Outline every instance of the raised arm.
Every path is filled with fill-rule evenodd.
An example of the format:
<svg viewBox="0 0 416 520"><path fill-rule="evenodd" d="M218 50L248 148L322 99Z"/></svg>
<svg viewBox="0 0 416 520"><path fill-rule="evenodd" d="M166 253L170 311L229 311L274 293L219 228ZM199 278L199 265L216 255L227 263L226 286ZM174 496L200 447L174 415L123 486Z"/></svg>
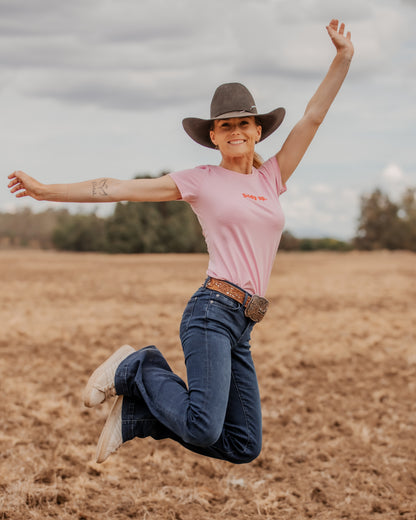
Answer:
<svg viewBox="0 0 416 520"><path fill-rule="evenodd" d="M78 183L64 184L42 184L22 171L16 171L9 176L10 181L8 185L10 192L19 198L29 196L37 200L64 202L94 202L141 201L161 201L176 200L180 198L180 193L175 183L169 175L153 179L118 180L107 178L101 178Z"/></svg>
<svg viewBox="0 0 416 520"><path fill-rule="evenodd" d="M294 127L280 150L276 155L280 167L283 183L287 181L298 165L304 155L317 131L324 119L344 80L347 74L354 52L350 31L344 36L345 26L342 22L339 26L338 20L332 20L327 28L328 33L337 51L336 55L325 78L308 104L303 117Z"/></svg>

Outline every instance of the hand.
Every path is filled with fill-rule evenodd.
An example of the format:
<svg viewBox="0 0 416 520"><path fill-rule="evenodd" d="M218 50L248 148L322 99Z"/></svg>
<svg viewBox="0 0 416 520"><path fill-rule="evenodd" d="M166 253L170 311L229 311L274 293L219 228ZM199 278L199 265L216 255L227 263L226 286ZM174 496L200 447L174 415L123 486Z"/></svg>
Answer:
<svg viewBox="0 0 416 520"><path fill-rule="evenodd" d="M354 53L354 49L353 45L351 41L351 32L347 32L346 36L344 36L345 24L342 22L339 26L339 21L333 18L327 27L327 30L330 37L338 52L343 53L351 59Z"/></svg>
<svg viewBox="0 0 416 520"><path fill-rule="evenodd" d="M7 177L12 180L9 182L8 187L11 193L15 193L17 198L29 196L37 200L42 200L42 189L43 185L36 180L25 173L21 171L16 171L11 174Z"/></svg>

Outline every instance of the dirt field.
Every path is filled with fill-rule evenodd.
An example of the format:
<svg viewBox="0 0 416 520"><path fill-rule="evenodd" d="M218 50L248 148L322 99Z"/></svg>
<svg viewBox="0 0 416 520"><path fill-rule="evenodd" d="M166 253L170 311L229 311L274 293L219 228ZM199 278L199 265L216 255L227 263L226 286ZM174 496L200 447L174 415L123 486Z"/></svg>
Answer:
<svg viewBox="0 0 416 520"><path fill-rule="evenodd" d="M178 337L179 322L186 300L204 279L206 256L116 256L7 251L0 253L1 388L0 469L0 518L18 520L55 518L61 520L145 519L166 520L231 519L352 519L416 519L416 343L415 338L416 256L410 252L278 254L268 294L273 304L264 321L254 329L252 346L261 389L264 420L264 444L261 456L251 464L238 466L197 456L170 441L132 440L101 465L92 462L96 443L108 411L108 404L93 410L82 407L82 391L91 371L123 342L138 348L152 343L160 347L176 372L185 375Z"/></svg>

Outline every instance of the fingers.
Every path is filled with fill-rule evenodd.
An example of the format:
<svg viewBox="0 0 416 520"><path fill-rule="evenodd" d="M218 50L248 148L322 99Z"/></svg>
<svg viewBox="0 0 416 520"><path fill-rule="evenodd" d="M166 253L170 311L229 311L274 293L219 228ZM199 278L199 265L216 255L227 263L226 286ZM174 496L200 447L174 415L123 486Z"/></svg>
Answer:
<svg viewBox="0 0 416 520"><path fill-rule="evenodd" d="M10 188L10 193L15 194L16 197L20 198L28 195L27 191L26 191L24 183L22 182L21 175L19 175L23 172L16 171L14 172L7 177L11 179L8 185L9 190Z"/></svg>
<svg viewBox="0 0 416 520"><path fill-rule="evenodd" d="M332 19L327 28L337 32L339 35L344 36L345 30L345 23L341 23L339 26L339 20L335 19ZM349 31L346 36L349 39L351 39L351 34Z"/></svg>
<svg viewBox="0 0 416 520"><path fill-rule="evenodd" d="M10 192L13 193L14 193L20 190L24 189L24 186L20 184L15 185L13 188L11 188Z"/></svg>
<svg viewBox="0 0 416 520"><path fill-rule="evenodd" d="M15 193L21 190L25 189L23 185L19 183L13 186L10 190L11 193Z"/></svg>
<svg viewBox="0 0 416 520"><path fill-rule="evenodd" d="M20 182L19 179L15 178L10 182L9 181L8 187L10 188Z"/></svg>
<svg viewBox="0 0 416 520"><path fill-rule="evenodd" d="M330 37L338 52L342 50L349 53L352 57L354 51L351 41L351 33L352 32L348 31L345 36L345 31L346 27L344 23L339 24L339 21L333 18L327 27L327 30Z"/></svg>
<svg viewBox="0 0 416 520"><path fill-rule="evenodd" d="M8 188L9 188L11 193L14 193L22 189L24 189L24 185L17 179L9 183Z"/></svg>
<svg viewBox="0 0 416 520"><path fill-rule="evenodd" d="M14 172L8 176L8 179L11 179L8 185L8 187L11 187L15 185L16 184L25 182L24 181L24 173L20 171L16 171Z"/></svg>
<svg viewBox="0 0 416 520"><path fill-rule="evenodd" d="M22 181L19 176L19 174L21 172L16 171L14 172L8 176L8 179L12 179L11 180L8 185L9 188Z"/></svg>
<svg viewBox="0 0 416 520"><path fill-rule="evenodd" d="M11 179L15 178L19 178L23 172L21 171L15 171L7 176L9 177L7 178Z"/></svg>
<svg viewBox="0 0 416 520"><path fill-rule="evenodd" d="M335 31L337 31L339 22L337 19L332 19L329 24L327 28L327 29L331 29Z"/></svg>

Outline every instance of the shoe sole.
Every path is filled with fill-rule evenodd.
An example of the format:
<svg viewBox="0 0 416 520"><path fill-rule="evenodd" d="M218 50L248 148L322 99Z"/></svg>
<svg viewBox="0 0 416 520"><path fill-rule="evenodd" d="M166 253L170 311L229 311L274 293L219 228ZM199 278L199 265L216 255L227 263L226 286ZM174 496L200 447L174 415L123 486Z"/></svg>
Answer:
<svg viewBox="0 0 416 520"><path fill-rule="evenodd" d="M119 421L120 419L120 429L121 427L121 417L123 400L123 396L118 396L111 409L104 426L97 444L96 453L96 462L100 463L104 462L107 458L119 448L119 446L116 447L116 449L109 452L107 451L108 444L111 439L114 428L119 426L118 424L114 424L114 420L113 416L116 416L116 420Z"/></svg>
<svg viewBox="0 0 416 520"><path fill-rule="evenodd" d="M115 352L94 371L90 377L85 388L83 398L85 406L90 408L98 405L105 401L105 397L102 402L96 403L91 403L90 398L92 392L97 389L95 385L96 380L100 378L102 374L106 372L111 365L119 364L127 357L135 351L135 349L129 345L124 345Z"/></svg>

